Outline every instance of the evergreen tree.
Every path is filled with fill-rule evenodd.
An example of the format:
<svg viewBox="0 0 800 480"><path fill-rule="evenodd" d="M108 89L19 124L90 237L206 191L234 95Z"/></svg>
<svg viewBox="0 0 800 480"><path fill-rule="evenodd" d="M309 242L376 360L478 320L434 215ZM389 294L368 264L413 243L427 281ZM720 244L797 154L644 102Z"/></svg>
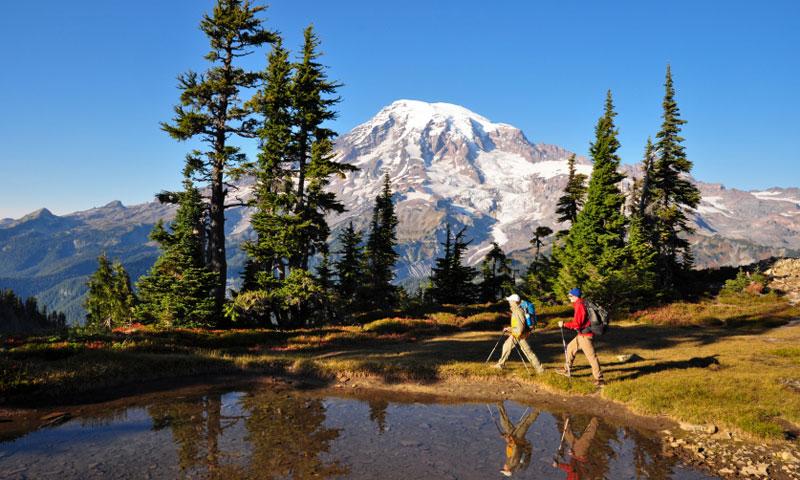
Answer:
<svg viewBox="0 0 800 480"><path fill-rule="evenodd" d="M118 261L111 263L104 253L98 259L98 268L89 278L87 283L88 289L84 303L84 307L87 311L86 326L92 328L110 330L115 327L132 323L134 316L134 308L136 300L130 285L130 279L122 264Z"/></svg>
<svg viewBox="0 0 800 480"><path fill-rule="evenodd" d="M616 303L634 307L643 307L653 303L654 299L660 295L655 291L656 275L655 261L657 253L647 229L645 217L639 213L634 213L631 217L629 222L626 249L627 260L626 265L626 270L620 278L625 280L617 283L617 290L613 292L616 297Z"/></svg>
<svg viewBox="0 0 800 480"><path fill-rule="evenodd" d="M530 243L534 246L535 250L535 260L538 261L540 257L540 249L543 244L542 240L553 233L552 229L546 226L540 226L535 229L534 236Z"/></svg>
<svg viewBox="0 0 800 480"><path fill-rule="evenodd" d="M316 268L316 275L317 281L322 292L323 302L321 311L323 323L328 323L332 321L336 315L335 312L335 306L337 302L337 298L335 286L333 279L334 274L331 263L329 253L326 248L322 255L322 259Z"/></svg>
<svg viewBox="0 0 800 480"><path fill-rule="evenodd" d="M162 252L147 275L140 278L137 284L140 300L138 312L145 320L169 326L213 326L219 319L216 314L213 292L218 277L206 265L205 250L206 210L199 192L187 176L184 180L184 191L173 194L179 205L170 232L161 220L157 223L150 235L151 239L159 244Z"/></svg>
<svg viewBox="0 0 800 480"><path fill-rule="evenodd" d="M242 102L240 95L242 91L256 87L260 76L235 65L239 58L247 55L259 46L273 41L275 35L263 27L263 20L257 16L265 7L252 6L249 0L218 0L211 15L205 14L199 27L209 39L211 49L205 58L211 64L204 74L200 74L190 71L179 76L180 104L175 107L175 116L171 123L162 123L162 128L171 136L180 141L198 139L210 147L205 151L195 150L187 156L187 169L192 176L207 182L210 191L208 253L210 260L209 268L217 275L213 290L214 314L220 314L224 303L227 274L225 239L225 208L239 204L226 205L228 178L240 174L239 166L244 160L244 154L228 141L233 136L248 138L254 137L256 125L251 117L252 109Z"/></svg>
<svg viewBox="0 0 800 480"><path fill-rule="evenodd" d="M338 296L346 309L352 310L354 306L359 304L360 286L364 276L363 268L364 258L361 233L356 231L351 221L346 229L340 232L338 239L340 250L336 253L340 256L334 263L334 268L338 281L336 287Z"/></svg>
<svg viewBox="0 0 800 480"><path fill-rule="evenodd" d="M701 198L699 190L687 178L693 163L687 159L680 131L686 121L680 118L680 112L676 102L671 70L668 64L666 74L661 130L658 133L655 148L657 156L653 166L651 183L652 199L658 251L657 262L661 284L663 289L672 289L677 275L692 267L693 259L689 243L684 234L692 233L693 229L689 225L685 209L697 207Z"/></svg>
<svg viewBox="0 0 800 480"><path fill-rule="evenodd" d="M278 37L268 58L268 66L263 76L264 88L256 93L250 103L264 120L258 131L260 149L256 164L252 170L256 179L254 209L251 222L256 238L243 244L243 248L247 253L252 263L250 270L251 281L246 281L243 290L266 289L277 288L277 282L286 278L289 258L301 248L298 231L301 220L293 211L296 198L293 188L293 126L295 122L292 106L292 67L287 50L282 47L282 40Z"/></svg>
<svg viewBox="0 0 800 480"><path fill-rule="evenodd" d="M322 124L337 118L333 108L341 99L334 94L342 84L328 80L324 66L318 62L320 41L310 25L304 32L304 42L301 60L295 64L292 91L295 125L293 140L294 156L297 175L293 210L300 219L299 239L300 249L291 255L290 264L292 268L308 269L308 259L325 247L330 230L325 217L330 212L343 213L344 207L334 193L324 190L333 175L343 177L346 173L358 169L351 165L335 161L333 142L337 133Z"/></svg>
<svg viewBox="0 0 800 480"><path fill-rule="evenodd" d="M374 308L387 308L393 306L396 302L396 289L391 283L394 278L394 273L393 269L398 257L394 249L397 243L396 231L398 222L393 203L390 179L388 172L384 176L383 188L380 194L376 197L371 224L371 229L366 243L365 256L366 266L365 270L366 276L365 288L368 293L367 297Z"/></svg>
<svg viewBox="0 0 800 480"><path fill-rule="evenodd" d="M316 300L311 297L301 298L303 291L316 297L321 286L311 284L319 280L308 272L310 258L325 251L330 230L326 218L327 213L343 213L344 207L334 194L325 189L334 175L342 176L356 168L336 161L332 146L336 133L322 125L335 118L337 113L332 108L340 99L334 96L339 84L328 80L322 65L317 61L319 41L311 27L305 29L303 52L299 62L291 64L279 40L270 55L267 70L263 75L265 85L250 103L265 119L258 131L260 150L257 164L252 170L257 180L256 197L253 223L256 239L243 247L262 271L255 274L259 301L268 301L273 312L282 326L297 326L313 317L312 306Z"/></svg>
<svg viewBox="0 0 800 480"><path fill-rule="evenodd" d="M605 101L605 112L596 125L594 142L590 145L590 152L594 163L587 193L587 200L566 237L563 246L554 249L561 266L557 285L559 294L563 296L571 288L580 285L587 294L603 301L607 300L615 284L620 280L626 262L625 239L625 218L623 214L624 197L617 184L625 177L618 172L620 159L616 152L620 145L617 138L618 132L614 123L615 114L610 90Z"/></svg>
<svg viewBox="0 0 800 480"><path fill-rule="evenodd" d="M573 153L568 160L568 180L564 190L564 194L558 199L556 212L558 215L558 221L562 223L569 222L571 226L575 223L577 216L583 205L586 193L586 174L576 173L575 164L575 156Z"/></svg>
<svg viewBox="0 0 800 480"><path fill-rule="evenodd" d="M512 277L511 262L500 247L496 242L492 242L492 247L483 260L481 265L482 281L479 286L480 292L480 300L483 302L493 302L502 297L505 288L510 288L512 284Z"/></svg>
<svg viewBox="0 0 800 480"><path fill-rule="evenodd" d="M477 295L474 279L478 272L473 268L462 264L462 259L467 247L471 241L464 241L464 234L466 226L453 236L449 225L447 223L445 242L441 243L444 247L444 255L436 260L436 264L432 270L431 283L429 295L432 301L442 304L466 304L473 303Z"/></svg>
<svg viewBox="0 0 800 480"><path fill-rule="evenodd" d="M0 332L7 333L24 333L57 329L63 329L66 325L66 317L64 313L54 311L48 312L46 306L40 308L36 297L29 297L24 300L9 289L0 290Z"/></svg>
<svg viewBox="0 0 800 480"><path fill-rule="evenodd" d="M651 219L647 217L652 217L652 194L653 172L655 156L654 150L654 146L650 137L648 137L645 150L642 166L642 178L639 187L638 196L635 203L636 207L634 211L638 213L643 219Z"/></svg>

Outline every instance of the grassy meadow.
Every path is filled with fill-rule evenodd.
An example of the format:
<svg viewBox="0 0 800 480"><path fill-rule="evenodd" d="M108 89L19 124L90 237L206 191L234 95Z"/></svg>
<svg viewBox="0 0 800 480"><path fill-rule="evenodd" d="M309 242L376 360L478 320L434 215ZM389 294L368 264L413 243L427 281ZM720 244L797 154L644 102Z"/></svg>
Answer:
<svg viewBox="0 0 800 480"><path fill-rule="evenodd" d="M0 403L13 406L51 405L90 398L96 394L149 381L199 375L238 373L296 375L334 382L337 377L373 377L387 383L419 382L434 385L450 382L487 382L511 379L523 384L537 385L558 393L582 395L594 394L621 403L641 414L662 415L693 423L711 423L757 439L779 439L800 427L800 325L791 321L800 318L800 308L788 304L783 298L772 295L719 297L694 303L675 303L638 312L614 320L610 331L596 343L608 385L599 392L591 383L590 368L580 353L571 380L553 373L554 368L563 365L563 351L557 322L571 317L570 306L540 308L541 323L529 341L548 371L542 376L528 375L514 352L506 370L493 370L483 363L508 319L504 304L475 305L467 307L445 306L441 311L381 319L359 326L331 326L294 330L250 329L243 330L161 329L137 325L104 334L82 334L78 332L54 336L4 337L0 353ZM632 355L624 362L621 356Z"/></svg>

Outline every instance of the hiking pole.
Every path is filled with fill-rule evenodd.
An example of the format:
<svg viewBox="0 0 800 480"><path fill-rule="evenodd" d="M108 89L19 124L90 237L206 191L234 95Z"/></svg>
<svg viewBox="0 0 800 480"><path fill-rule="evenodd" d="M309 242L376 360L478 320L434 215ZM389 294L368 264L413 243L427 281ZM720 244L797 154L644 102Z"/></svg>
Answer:
<svg viewBox="0 0 800 480"><path fill-rule="evenodd" d="M527 373L530 374L530 371L524 358L523 357L519 343L512 333L511 338L513 339L516 349L517 352L525 368Z"/></svg>
<svg viewBox="0 0 800 480"><path fill-rule="evenodd" d="M567 348L563 331L563 326L560 326L561 335L562 339L562 343L564 351L565 359L565 368L567 375L567 377L571 377L571 370L568 362L567 353Z"/></svg>
<svg viewBox="0 0 800 480"><path fill-rule="evenodd" d="M560 457L562 448L569 422L570 418L569 416L565 421L564 426L562 433L562 434L558 448L554 457L554 461L558 459Z"/></svg>
<svg viewBox="0 0 800 480"><path fill-rule="evenodd" d="M503 339L505 335L505 332L503 332L492 350L487 358L485 362L485 364L489 362L494 352L499 345L499 344Z"/></svg>

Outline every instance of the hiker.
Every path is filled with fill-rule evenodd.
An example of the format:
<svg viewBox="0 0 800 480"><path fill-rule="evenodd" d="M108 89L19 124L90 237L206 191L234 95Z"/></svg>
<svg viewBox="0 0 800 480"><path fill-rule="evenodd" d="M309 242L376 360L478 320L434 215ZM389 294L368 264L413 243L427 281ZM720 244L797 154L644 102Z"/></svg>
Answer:
<svg viewBox="0 0 800 480"><path fill-rule="evenodd" d="M500 419L501 433L506 443L506 460L501 471L502 474L509 477L517 471L526 469L530 461L532 453L532 445L526 440L527 431L536 420L538 418L539 412L535 410L528 411L521 419L517 425L514 425L509 418L503 403L499 403L498 408Z"/></svg>
<svg viewBox="0 0 800 480"><path fill-rule="evenodd" d="M504 333L509 335L503 345L501 359L492 367L502 369L515 345L518 345L528 360L533 366L537 373L543 373L544 369L537 357L531 349L526 339L530 332L527 327L524 313L520 305L521 300L518 294L513 294L506 298L509 303L511 314L511 326L503 329Z"/></svg>
<svg viewBox="0 0 800 480"><path fill-rule="evenodd" d="M599 421L597 417L592 417L580 437L576 438L569 427L569 420L565 420L563 440L567 442L568 450L569 462L558 462L558 458L554 459L553 466L562 470L567 474L567 480L578 480L582 478L589 478L589 471L590 467L588 463L590 448L598 429Z"/></svg>
<svg viewBox="0 0 800 480"><path fill-rule="evenodd" d="M602 386L605 384L598 360L593 345L593 334L590 327L590 320L583 301L581 297L581 292L580 288L573 288L568 292L568 297L574 308L574 317L572 322L564 323L560 320L557 325L561 328L565 327L577 331L576 337L567 345L565 355L565 368L558 369L557 373L564 375L569 376L575 358L579 349L585 354L591 366L594 382L596 386Z"/></svg>

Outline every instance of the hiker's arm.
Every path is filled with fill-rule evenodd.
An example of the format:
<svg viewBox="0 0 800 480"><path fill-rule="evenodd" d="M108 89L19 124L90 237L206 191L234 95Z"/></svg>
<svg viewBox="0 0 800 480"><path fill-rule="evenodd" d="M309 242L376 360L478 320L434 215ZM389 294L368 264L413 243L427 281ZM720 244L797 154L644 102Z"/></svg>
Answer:
<svg viewBox="0 0 800 480"><path fill-rule="evenodd" d="M574 316L572 321L564 324L564 327L575 330L579 330L583 324L586 316L586 311L584 306L582 302L576 302L574 309Z"/></svg>

